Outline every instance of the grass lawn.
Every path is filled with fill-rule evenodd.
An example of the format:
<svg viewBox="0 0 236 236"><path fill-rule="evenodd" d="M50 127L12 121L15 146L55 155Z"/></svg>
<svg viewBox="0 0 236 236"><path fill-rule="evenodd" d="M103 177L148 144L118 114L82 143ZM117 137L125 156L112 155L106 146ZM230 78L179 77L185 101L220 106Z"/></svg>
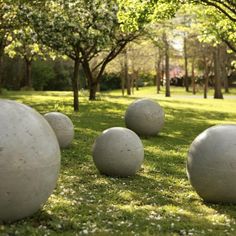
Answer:
<svg viewBox="0 0 236 236"><path fill-rule="evenodd" d="M189 146L196 136L211 125L226 123L236 123L236 98L227 98L223 100L213 99L204 99L198 96L194 97L178 89L173 90L173 96L169 98L164 97L163 92L157 96L154 87L140 89L129 97L122 97L120 91L101 94L98 101L92 102L88 101L86 94L82 94L80 100L80 113L74 113L72 107L72 92L6 92L1 97L20 101L33 107L43 114L50 111L59 111L68 115L73 121L75 128L75 138L71 147L62 151L61 172L57 187L43 208L31 217L12 224L0 224L0 235L108 235L236 235L236 205L221 205L204 203L191 187L186 176L186 159ZM134 177L126 178L111 178L99 174L92 161L91 150L95 138L105 129L116 126L124 127L124 113L128 105L136 99L143 97L149 97L158 101L165 111L165 127L157 137L141 138L145 149L145 160L141 170Z"/></svg>

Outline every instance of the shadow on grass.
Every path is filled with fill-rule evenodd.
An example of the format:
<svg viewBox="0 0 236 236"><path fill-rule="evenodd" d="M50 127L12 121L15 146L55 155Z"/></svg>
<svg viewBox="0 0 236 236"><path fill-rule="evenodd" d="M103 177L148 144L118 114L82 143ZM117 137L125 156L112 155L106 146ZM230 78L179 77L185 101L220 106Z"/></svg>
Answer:
<svg viewBox="0 0 236 236"><path fill-rule="evenodd" d="M198 233L203 229L221 230L227 228L222 222L213 222L208 215L219 213L234 218L236 214L236 206L225 206L203 203L193 190L186 177L186 161L188 148L195 137L207 128L222 121L235 120L232 113L201 110L201 107L194 108L191 102L167 100L163 101L166 115L165 126L158 136L141 138L145 149L145 160L142 168L135 177L123 178L110 178L99 174L92 161L91 150L95 138L105 129L116 126L124 127L124 113L129 103L120 104L119 97L110 98L95 102L81 102L79 113L73 113L70 102L65 99L58 108L65 112L73 121L75 128L75 138L71 147L62 151L62 166L61 173L57 188L44 209L29 219L16 223L15 227L24 227L25 221L35 230L42 226L51 231L60 234L79 232L92 232L96 229L102 232L119 233L132 231L137 234L156 235L159 230L168 233L184 234L181 230L186 229L189 233L192 228L196 229ZM61 100L54 100L50 98L40 101L26 100L43 114L51 110ZM136 99L132 97L129 101ZM180 104L186 107L181 108Z"/></svg>

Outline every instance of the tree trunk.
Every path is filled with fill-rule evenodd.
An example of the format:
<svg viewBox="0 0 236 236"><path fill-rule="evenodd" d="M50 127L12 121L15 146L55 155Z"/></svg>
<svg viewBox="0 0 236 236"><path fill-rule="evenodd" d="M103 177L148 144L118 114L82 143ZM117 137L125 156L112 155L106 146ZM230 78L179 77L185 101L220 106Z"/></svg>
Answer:
<svg viewBox="0 0 236 236"><path fill-rule="evenodd" d="M124 52L124 76L126 83L127 95L131 95L131 83L130 78L128 74L128 56L127 49L125 49Z"/></svg>
<svg viewBox="0 0 236 236"><path fill-rule="evenodd" d="M79 88L78 84L79 72L79 64L80 66L79 60L77 57L74 61L74 71L72 79L73 96L74 99L73 102L74 111L77 112L79 111L79 103L78 88Z"/></svg>
<svg viewBox="0 0 236 236"><path fill-rule="evenodd" d="M126 95L125 94L125 79L124 74L123 72L121 78L121 82L122 96Z"/></svg>
<svg viewBox="0 0 236 236"><path fill-rule="evenodd" d="M224 79L224 85L225 93L229 93L229 82L227 74L225 74Z"/></svg>
<svg viewBox="0 0 236 236"><path fill-rule="evenodd" d="M187 47L187 40L185 36L184 39L184 65L185 71L184 80L184 84L186 92L189 92L189 88L188 75L188 62Z"/></svg>
<svg viewBox="0 0 236 236"><path fill-rule="evenodd" d="M208 87L209 79L208 75L209 76L208 70L206 57L204 55L204 99L207 99Z"/></svg>
<svg viewBox="0 0 236 236"><path fill-rule="evenodd" d="M1 95L2 88L3 84L2 86L3 80L3 60L4 50L4 46L3 42L0 41L0 93Z"/></svg>
<svg viewBox="0 0 236 236"><path fill-rule="evenodd" d="M96 100L96 95L98 83L94 81L92 81L91 85L90 83L89 92L89 100L92 101Z"/></svg>
<svg viewBox="0 0 236 236"><path fill-rule="evenodd" d="M227 47L224 45L222 45L221 49L220 47L221 53L220 57L221 59L221 74L224 85L224 87L225 93L229 93L229 84L228 77L227 68L229 61L228 63L227 52Z"/></svg>
<svg viewBox="0 0 236 236"><path fill-rule="evenodd" d="M156 84L157 94L159 94L161 89L161 61L162 59L160 54L156 64Z"/></svg>
<svg viewBox="0 0 236 236"><path fill-rule="evenodd" d="M205 81L204 82L204 99L207 99L208 87L208 85L209 79L207 74L206 76L204 76Z"/></svg>
<svg viewBox="0 0 236 236"><path fill-rule="evenodd" d="M3 54L2 56L0 51L0 95L2 92L2 76L3 78L2 74L3 68L2 70L3 64Z"/></svg>
<svg viewBox="0 0 236 236"><path fill-rule="evenodd" d="M192 66L192 77L191 75L192 79L192 92L195 96L196 93L196 89L195 76L195 60L193 57Z"/></svg>
<svg viewBox="0 0 236 236"><path fill-rule="evenodd" d="M165 88L165 95L166 97L170 97L170 80L169 65L169 43L168 43L166 34L164 33L163 37L165 45L165 77L166 81Z"/></svg>
<svg viewBox="0 0 236 236"><path fill-rule="evenodd" d="M215 85L214 98L217 99L223 99L223 95L221 91L221 84L220 67L220 60L221 62L220 53L220 46L216 46L218 47L214 50L214 71L215 81Z"/></svg>
<svg viewBox="0 0 236 236"><path fill-rule="evenodd" d="M137 69L135 72L135 83L136 91L140 90L139 89L139 82L138 84L139 80L139 72Z"/></svg>
<svg viewBox="0 0 236 236"><path fill-rule="evenodd" d="M25 70L26 68L25 75L25 86L31 89L33 88L32 83L32 60L28 58L25 58Z"/></svg>

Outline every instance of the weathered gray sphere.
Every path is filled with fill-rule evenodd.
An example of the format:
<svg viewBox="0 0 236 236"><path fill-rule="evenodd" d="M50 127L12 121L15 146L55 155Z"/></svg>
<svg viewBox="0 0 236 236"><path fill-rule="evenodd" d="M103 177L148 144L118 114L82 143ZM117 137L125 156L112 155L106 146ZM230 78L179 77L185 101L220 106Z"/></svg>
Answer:
<svg viewBox="0 0 236 236"><path fill-rule="evenodd" d="M196 138L191 145L189 150L187 162L187 172L189 180L193 187L199 195L201 197L208 202L236 203L236 132L236 125L218 125L207 129L198 136Z"/></svg>
<svg viewBox="0 0 236 236"><path fill-rule="evenodd" d="M142 143L139 137L132 131L126 128L118 127L114 127L106 130L96 139L93 148L93 158L94 162L100 173L105 174L110 176L125 177L134 175L140 168L142 164L144 157L144 151Z"/></svg>
<svg viewBox="0 0 236 236"><path fill-rule="evenodd" d="M13 101L0 99L0 186L0 221L14 221L32 215L45 203L55 187L58 177L60 166L60 149L55 134L46 120L38 112L27 106Z"/></svg>
<svg viewBox="0 0 236 236"><path fill-rule="evenodd" d="M160 105L156 102L152 100L145 98L143 99L139 99L130 104L127 109L125 115L125 121L126 127L132 130L136 133L140 135L149 136L155 135L160 132L164 125L164 111Z"/></svg>
<svg viewBox="0 0 236 236"><path fill-rule="evenodd" d="M45 119L48 121L55 133L58 140L59 144L61 148L65 148L69 146L71 144L74 137L74 129L73 124L69 117L62 113L58 112L49 112L44 115Z"/></svg>

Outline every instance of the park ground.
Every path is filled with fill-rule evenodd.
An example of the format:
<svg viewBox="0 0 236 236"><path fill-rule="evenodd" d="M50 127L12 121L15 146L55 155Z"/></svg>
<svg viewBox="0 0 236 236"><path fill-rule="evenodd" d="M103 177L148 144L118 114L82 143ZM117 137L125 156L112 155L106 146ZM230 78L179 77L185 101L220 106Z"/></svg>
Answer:
<svg viewBox="0 0 236 236"><path fill-rule="evenodd" d="M200 93L195 96L184 92L183 89L172 89L172 97L166 98L163 91L159 94L155 93L155 87L148 87L135 91L134 95L122 97L120 91L99 94L97 101L89 102L86 91L80 94L80 110L77 114L72 110L72 92L5 92L1 97L20 101L33 107L42 114L52 111L62 112L72 119L75 129L75 138L70 148L62 150L61 169L57 187L43 208L31 217L19 221L11 224L0 224L0 236L17 235L150 235L236 235L236 205L207 204L199 197L191 186L186 175L186 163L189 146L196 136L208 127L218 124L236 123L236 90L234 90L222 100L211 98L212 92L207 100ZM127 178L113 178L100 175L93 163L91 153L92 146L96 137L105 129L116 126L124 127L124 114L127 107L134 100L143 97L148 97L154 99L165 109L165 126L158 136L150 137L141 137L145 151L145 159L142 167L136 176Z"/></svg>

